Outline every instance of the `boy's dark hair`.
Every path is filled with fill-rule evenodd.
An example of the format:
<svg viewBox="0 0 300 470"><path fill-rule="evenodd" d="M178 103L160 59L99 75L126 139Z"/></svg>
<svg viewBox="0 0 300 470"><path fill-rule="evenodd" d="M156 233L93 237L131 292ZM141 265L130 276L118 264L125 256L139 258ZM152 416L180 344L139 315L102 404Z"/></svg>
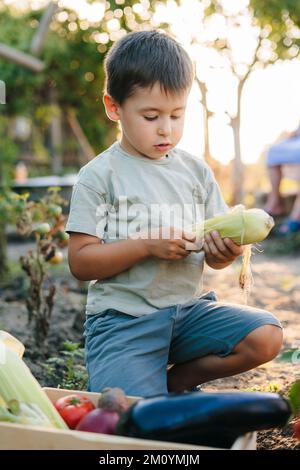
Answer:
<svg viewBox="0 0 300 470"><path fill-rule="evenodd" d="M161 32L155 31L141 31L129 33L114 44L109 51L105 58L104 65L106 78L105 87L105 91L120 105L135 92L136 87L151 87L158 82L166 93L171 92L182 91L191 87L194 76L192 61L182 46L169 36Z"/></svg>

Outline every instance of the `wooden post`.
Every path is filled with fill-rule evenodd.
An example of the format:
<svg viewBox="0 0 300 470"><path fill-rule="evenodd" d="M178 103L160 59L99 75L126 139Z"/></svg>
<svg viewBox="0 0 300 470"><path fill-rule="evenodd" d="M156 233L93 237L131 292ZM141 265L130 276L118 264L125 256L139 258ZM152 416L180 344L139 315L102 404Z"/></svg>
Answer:
<svg viewBox="0 0 300 470"><path fill-rule="evenodd" d="M8 268L7 249L7 243L6 228L6 224L2 221L0 221L0 281L4 280L5 276L8 272Z"/></svg>
<svg viewBox="0 0 300 470"><path fill-rule="evenodd" d="M91 160L95 155L95 153L86 136L78 120L74 111L74 110L69 109L67 113L67 118L70 126L74 134L77 139L83 153L84 157L83 161L81 161L81 164L84 164Z"/></svg>
<svg viewBox="0 0 300 470"><path fill-rule="evenodd" d="M240 131L240 113L238 113L236 117L231 120L231 125L233 133L234 142L235 156L233 161L232 174L232 187L231 204L234 205L239 204L243 202L244 190L243 184L244 182L244 167L241 156Z"/></svg>
<svg viewBox="0 0 300 470"><path fill-rule="evenodd" d="M6 104L6 86L4 81L0 80L0 105L2 104Z"/></svg>
<svg viewBox="0 0 300 470"><path fill-rule="evenodd" d="M57 98L57 94L55 89L51 88L50 91L50 101L52 106L54 106L57 111L53 117L51 123L50 127L51 141L51 169L54 175L58 175L61 172L63 164L62 163L62 123L61 112Z"/></svg>
<svg viewBox="0 0 300 470"><path fill-rule="evenodd" d="M54 14L57 11L58 7L57 3L50 2L47 7L41 19L40 24L35 34L32 39L30 50L33 55L38 56L40 55L43 49L48 32L51 21Z"/></svg>
<svg viewBox="0 0 300 470"><path fill-rule="evenodd" d="M11 61L21 65L34 71L35 72L40 72L44 70L45 66L43 62L36 58L28 54L26 54L15 49L0 42L0 56Z"/></svg>

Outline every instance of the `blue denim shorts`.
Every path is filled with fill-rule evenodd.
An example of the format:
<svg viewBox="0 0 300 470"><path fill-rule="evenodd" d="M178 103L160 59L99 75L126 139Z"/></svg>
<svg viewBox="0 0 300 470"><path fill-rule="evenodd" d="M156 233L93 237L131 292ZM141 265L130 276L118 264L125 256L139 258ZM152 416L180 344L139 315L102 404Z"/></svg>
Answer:
<svg viewBox="0 0 300 470"><path fill-rule="evenodd" d="M89 376L89 390L98 392L107 387L121 387L127 395L131 395L147 397L155 395L168 393L167 386L167 365L181 363L211 354L224 357L230 354L234 347L254 329L267 324L281 327L280 323L270 312L249 306L227 303L218 301L214 292L209 292L182 305L177 305L158 310L152 313L138 317L129 315L113 309L109 309L95 315L88 316L85 325L86 347L86 364Z"/></svg>

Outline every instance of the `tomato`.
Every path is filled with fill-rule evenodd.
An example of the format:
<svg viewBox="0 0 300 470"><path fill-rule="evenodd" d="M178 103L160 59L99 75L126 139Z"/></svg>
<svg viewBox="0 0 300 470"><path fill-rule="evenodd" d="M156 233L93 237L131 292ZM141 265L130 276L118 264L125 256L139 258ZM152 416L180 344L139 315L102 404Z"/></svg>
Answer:
<svg viewBox="0 0 300 470"><path fill-rule="evenodd" d="M62 252L56 250L55 255L48 260L51 264L58 264L62 262L64 257Z"/></svg>
<svg viewBox="0 0 300 470"><path fill-rule="evenodd" d="M35 232L41 235L44 235L50 232L51 228L49 224L47 223L42 223L35 228Z"/></svg>
<svg viewBox="0 0 300 470"><path fill-rule="evenodd" d="M84 416L91 411L95 409L94 405L87 397L74 394L72 394L60 398L53 404L70 429L74 429Z"/></svg>
<svg viewBox="0 0 300 470"><path fill-rule="evenodd" d="M63 230L57 230L57 231L54 236L57 241L57 245L61 248L62 248L68 245L69 239L69 235Z"/></svg>
<svg viewBox="0 0 300 470"><path fill-rule="evenodd" d="M59 217L62 213L62 208L60 206L56 205L50 205L48 208L48 214L51 216Z"/></svg>
<svg viewBox="0 0 300 470"><path fill-rule="evenodd" d="M295 423L294 422L293 428L295 437L300 441L300 415L299 417Z"/></svg>
<svg viewBox="0 0 300 470"><path fill-rule="evenodd" d="M63 230L57 230L57 233L56 231L55 236L58 240L63 241L67 241L69 240L69 236L68 233L67 233Z"/></svg>

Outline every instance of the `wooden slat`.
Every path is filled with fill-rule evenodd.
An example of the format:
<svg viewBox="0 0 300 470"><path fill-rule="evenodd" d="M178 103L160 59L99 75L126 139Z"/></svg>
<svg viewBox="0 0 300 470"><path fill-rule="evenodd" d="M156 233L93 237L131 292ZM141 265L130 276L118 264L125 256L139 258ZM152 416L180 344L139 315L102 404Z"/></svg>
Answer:
<svg viewBox="0 0 300 470"><path fill-rule="evenodd" d="M2 57L23 66L32 70L35 72L41 72L45 67L44 63L38 59L28 54L26 54L15 49L0 42L0 57Z"/></svg>
<svg viewBox="0 0 300 470"><path fill-rule="evenodd" d="M104 434L66 430L47 429L40 427L24 426L8 423L0 424L0 449L12 450L16 449L21 450L126 450L213 450L208 447L204 447L160 441L149 440L132 438L120 436L113 436Z"/></svg>
<svg viewBox="0 0 300 470"><path fill-rule="evenodd" d="M57 3L50 2L47 7L42 17L38 28L35 34L32 39L30 50L31 53L36 56L40 55L43 49L49 29L50 24L52 20L53 14L57 11L58 7Z"/></svg>

